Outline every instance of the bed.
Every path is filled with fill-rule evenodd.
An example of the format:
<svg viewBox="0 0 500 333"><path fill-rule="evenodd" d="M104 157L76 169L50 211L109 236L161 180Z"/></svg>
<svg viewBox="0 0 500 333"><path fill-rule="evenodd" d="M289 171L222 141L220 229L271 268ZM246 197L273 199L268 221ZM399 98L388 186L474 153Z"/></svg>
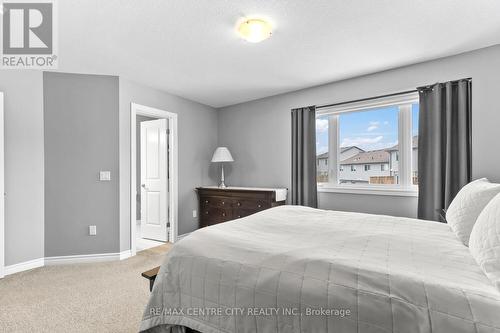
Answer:
<svg viewBox="0 0 500 333"><path fill-rule="evenodd" d="M183 332L186 327L205 333L220 332L380 332L500 332L500 293L485 275L464 246L446 224L406 218L322 210L296 206L280 206L244 218L201 229L178 242L167 255L159 272L139 330L151 332Z"/></svg>

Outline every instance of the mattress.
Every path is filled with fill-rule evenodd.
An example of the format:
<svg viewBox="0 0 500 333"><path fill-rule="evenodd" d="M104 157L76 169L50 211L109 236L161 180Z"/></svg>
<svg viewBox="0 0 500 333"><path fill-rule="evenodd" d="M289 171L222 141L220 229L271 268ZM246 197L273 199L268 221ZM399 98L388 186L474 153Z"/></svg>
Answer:
<svg viewBox="0 0 500 333"><path fill-rule="evenodd" d="M140 326L141 331L162 332L178 332L185 326L203 332L418 332L500 332L500 294L484 274L470 254L468 248L461 243L446 224L406 218L322 210L296 206L280 206L240 219L201 229L178 242L167 255L158 276Z"/></svg>

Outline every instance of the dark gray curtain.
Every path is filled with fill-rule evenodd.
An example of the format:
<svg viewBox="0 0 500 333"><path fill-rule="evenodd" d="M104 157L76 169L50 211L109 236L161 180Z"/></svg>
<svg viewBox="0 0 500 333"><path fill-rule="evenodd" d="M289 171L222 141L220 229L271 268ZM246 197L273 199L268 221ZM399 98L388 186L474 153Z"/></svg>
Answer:
<svg viewBox="0 0 500 333"><path fill-rule="evenodd" d="M316 159L316 114L314 106L293 109L291 113L292 121L292 171L291 194L291 203L294 205L301 205L317 208Z"/></svg>
<svg viewBox="0 0 500 333"><path fill-rule="evenodd" d="M427 87L418 88L420 100L418 161L419 185L418 218L439 221L439 212L443 209L447 209L449 205L459 190L471 180L471 80L464 79L456 81L440 83Z"/></svg>

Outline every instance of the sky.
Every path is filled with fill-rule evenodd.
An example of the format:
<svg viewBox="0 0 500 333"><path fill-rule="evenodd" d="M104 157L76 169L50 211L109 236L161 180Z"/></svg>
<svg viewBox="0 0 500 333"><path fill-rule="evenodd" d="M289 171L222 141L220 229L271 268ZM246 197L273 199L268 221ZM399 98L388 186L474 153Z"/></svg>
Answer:
<svg viewBox="0 0 500 333"><path fill-rule="evenodd" d="M339 118L340 128L340 137L341 147L350 146L357 146L367 151L388 148L398 144L398 106L375 109L361 112L356 112L341 114ZM318 117L316 121L317 137L316 136L317 155L328 151L328 116L323 117ZM412 129L413 135L418 135L418 104L412 104Z"/></svg>

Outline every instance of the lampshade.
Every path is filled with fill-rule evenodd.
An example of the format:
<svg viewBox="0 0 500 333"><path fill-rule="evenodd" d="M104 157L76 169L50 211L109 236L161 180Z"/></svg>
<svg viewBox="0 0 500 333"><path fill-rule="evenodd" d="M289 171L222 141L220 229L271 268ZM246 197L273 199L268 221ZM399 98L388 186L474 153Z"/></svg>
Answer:
<svg viewBox="0 0 500 333"><path fill-rule="evenodd" d="M227 148L228 147L218 147L215 151L212 158L211 162L233 162L234 160L230 152Z"/></svg>

